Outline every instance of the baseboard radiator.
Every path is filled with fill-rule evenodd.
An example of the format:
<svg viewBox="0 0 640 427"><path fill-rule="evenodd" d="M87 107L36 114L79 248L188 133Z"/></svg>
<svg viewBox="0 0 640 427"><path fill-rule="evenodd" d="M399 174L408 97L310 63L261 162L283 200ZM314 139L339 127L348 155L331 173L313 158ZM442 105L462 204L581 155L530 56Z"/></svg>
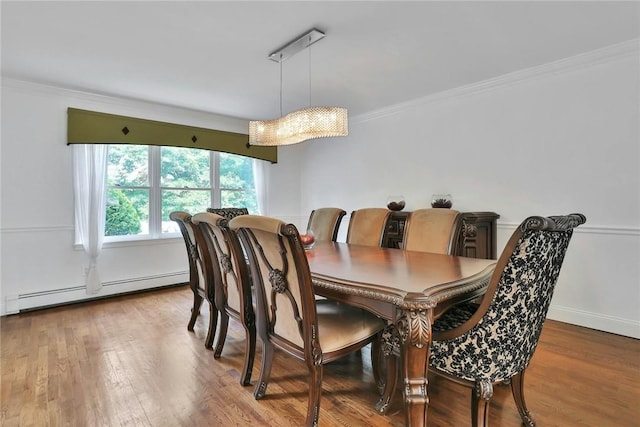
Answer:
<svg viewBox="0 0 640 427"><path fill-rule="evenodd" d="M11 314L62 305L100 299L130 293L159 288L186 284L189 278L187 271L169 273L102 282L102 289L95 295L87 295L85 285L21 293L17 295L5 295L4 302L0 315Z"/></svg>

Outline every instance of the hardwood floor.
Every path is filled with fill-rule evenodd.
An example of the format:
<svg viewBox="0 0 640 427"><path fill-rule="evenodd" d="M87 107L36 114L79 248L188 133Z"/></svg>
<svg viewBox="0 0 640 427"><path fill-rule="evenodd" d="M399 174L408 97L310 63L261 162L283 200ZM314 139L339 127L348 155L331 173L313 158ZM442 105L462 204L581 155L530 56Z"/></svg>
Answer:
<svg viewBox="0 0 640 427"><path fill-rule="evenodd" d="M0 319L1 349L1 423L4 427L21 426L299 426L305 419L307 400L306 368L304 364L278 352L265 399L257 401L252 397L253 386L243 387L238 383L243 360L243 332L238 323L232 321L222 357L216 361L211 351L204 348L207 312L204 308L193 333L186 330L193 295L187 287L177 287L4 317ZM525 387L527 403L539 426L640 426L640 341L548 320L544 327L538 349L528 370ZM325 366L320 418L320 426L403 426L401 391L397 392L388 416L378 415L374 409L377 394L371 371L368 347L361 354ZM433 376L430 380L429 426L464 426L470 424L470 390ZM491 426L519 426L520 420L508 386L497 386L491 403ZM257 381L261 357L258 350L251 384Z"/></svg>

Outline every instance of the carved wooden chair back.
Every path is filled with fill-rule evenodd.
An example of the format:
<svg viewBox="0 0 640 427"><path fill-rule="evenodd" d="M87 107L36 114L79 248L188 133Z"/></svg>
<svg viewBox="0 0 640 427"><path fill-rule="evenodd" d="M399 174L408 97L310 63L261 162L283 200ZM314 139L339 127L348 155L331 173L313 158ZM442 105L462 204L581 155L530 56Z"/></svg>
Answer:
<svg viewBox="0 0 640 427"><path fill-rule="evenodd" d="M315 300L308 262L296 227L274 218L250 215L235 217L229 224L232 230L236 230L248 256L256 298L256 325L263 347L262 352L263 356L260 375L254 394L257 400L264 396L270 377L275 347L305 362L309 369L309 399L306 426L316 426L318 421L322 379L322 365L357 350L379 338L385 322L362 310L329 300Z"/></svg>
<svg viewBox="0 0 640 427"><path fill-rule="evenodd" d="M513 395L523 422L531 427L535 424L524 402L524 373L535 351L552 296L574 228L585 222L586 218L581 214L571 214L564 216L541 217L537 216L527 218L512 235L498 261L486 293L478 307L473 307L462 305L447 312L433 324L434 340L431 349L430 363L435 372L473 388L472 397L472 425L487 426L489 402L493 394L493 383L510 381Z"/></svg>
<svg viewBox="0 0 640 427"><path fill-rule="evenodd" d="M192 221L192 216L186 212L178 211L170 213L170 219L177 223L183 237L187 251L189 266L189 283L194 295L194 301L190 320L188 324L188 330L193 331L196 320L199 314L203 299L207 301L209 305L210 316L207 336L205 340L205 347L211 349L217 325L217 311L215 307L215 288L207 281L207 277L211 275L206 269L208 268L203 261L202 246L198 244L197 237L199 231Z"/></svg>
<svg viewBox="0 0 640 427"><path fill-rule="evenodd" d="M440 208L429 208L416 210L409 213L404 232L403 249L408 250L446 254L452 254L455 247L455 243L460 225L460 221L461 217L458 211L450 209Z"/></svg>
<svg viewBox="0 0 640 427"><path fill-rule="evenodd" d="M354 244L370 246L380 246L382 241L387 221L391 211L384 208L363 208L352 212L350 219L346 242L350 244Z"/></svg>
<svg viewBox="0 0 640 427"><path fill-rule="evenodd" d="M237 216L241 215L245 215L249 214L248 209L244 207L237 208L235 207L228 208L207 208L207 212L219 215L229 220L230 220Z"/></svg>
<svg viewBox="0 0 640 427"><path fill-rule="evenodd" d="M240 322L245 330L245 360L240 380L242 385L250 385L254 358L256 341L255 320L252 303L251 281L246 260L236 233L229 229L227 219L219 215L207 212L194 215L192 221L199 228L203 240L202 244L207 248L208 256L204 263L211 263L210 269L213 273L215 292L215 302L220 315L217 341L214 350L214 357L219 358L223 349L228 329L229 316Z"/></svg>
<svg viewBox="0 0 640 427"><path fill-rule="evenodd" d="M340 225L343 218L347 212L339 208L326 207L316 209L311 212L308 222L307 230L311 230L313 233L316 241L336 241Z"/></svg>

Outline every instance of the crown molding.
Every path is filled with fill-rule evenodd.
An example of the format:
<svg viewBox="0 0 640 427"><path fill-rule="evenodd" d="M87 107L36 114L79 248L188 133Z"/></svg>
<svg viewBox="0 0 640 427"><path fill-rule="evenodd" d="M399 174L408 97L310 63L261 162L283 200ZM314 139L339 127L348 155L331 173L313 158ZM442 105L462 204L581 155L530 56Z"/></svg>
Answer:
<svg viewBox="0 0 640 427"><path fill-rule="evenodd" d="M361 123L393 115L427 104L431 104L448 99L473 95L507 87L554 75L557 75L633 56L640 57L640 39L637 38L599 49L545 64L517 71L493 78L448 90L397 104L349 118L352 123Z"/></svg>
<svg viewBox="0 0 640 427"><path fill-rule="evenodd" d="M248 120L244 119L201 110L187 108L176 105L164 104L137 98L117 96L75 88L54 85L50 83L26 80L12 77L2 76L1 82L2 90L9 88L26 93L34 93L48 97L69 98L69 106L84 109L88 108L87 103L93 108L104 109L104 113L122 112L126 114L135 115L140 111L144 111L148 116L143 117L152 120L167 121L166 117L172 117L178 112L182 115L194 119L182 124L201 127L210 127L211 120L215 120L218 129L230 132L246 133Z"/></svg>
<svg viewBox="0 0 640 427"><path fill-rule="evenodd" d="M351 123L361 123L397 114L410 109L452 98L468 96L515 85L552 75L557 75L592 66L634 56L640 56L640 39L637 38L595 50L538 66L517 71L493 78L396 104L348 118ZM1 82L2 86L27 91L36 91L43 94L72 97L76 99L91 102L96 102L112 106L129 107L136 106L165 112L169 109L177 109L195 114L202 114L245 123L245 119L223 115L166 104L161 104L139 99L113 96L99 93L95 93L80 89L62 87L47 83L22 80L10 77L2 76Z"/></svg>

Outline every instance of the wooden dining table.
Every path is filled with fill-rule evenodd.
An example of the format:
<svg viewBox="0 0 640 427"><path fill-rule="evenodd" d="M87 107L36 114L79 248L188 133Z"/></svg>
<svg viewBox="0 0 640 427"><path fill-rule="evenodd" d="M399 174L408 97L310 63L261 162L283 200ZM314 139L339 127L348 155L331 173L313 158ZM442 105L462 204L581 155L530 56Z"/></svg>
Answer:
<svg viewBox="0 0 640 427"><path fill-rule="evenodd" d="M396 383L397 356L399 354L403 380L402 386L406 426L426 426L428 403L428 363L432 338L432 322L451 305L476 298L484 293L496 264L495 260L479 259L396 249L353 245L337 242L316 242L312 249L306 252L316 294L366 309L387 321L382 347L387 363L388 374L384 392L376 407L381 414L387 411Z"/></svg>

